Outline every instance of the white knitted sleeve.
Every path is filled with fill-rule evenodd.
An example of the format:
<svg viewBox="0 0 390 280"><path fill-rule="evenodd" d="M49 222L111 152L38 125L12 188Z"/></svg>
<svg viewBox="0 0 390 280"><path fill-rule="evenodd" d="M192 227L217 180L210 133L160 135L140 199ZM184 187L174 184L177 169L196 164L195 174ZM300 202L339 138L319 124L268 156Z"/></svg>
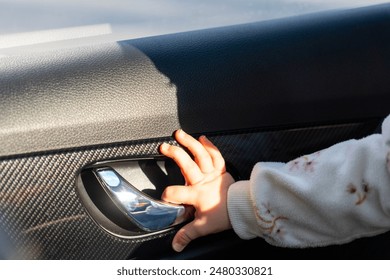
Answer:
<svg viewBox="0 0 390 280"><path fill-rule="evenodd" d="M324 150L298 158L287 163L281 163L259 162L253 169L250 180L236 182L229 188L228 197L228 206L229 216L234 230L242 239L248 239L260 236L273 245L288 247L311 247L345 243L361 237L380 234L390 229L390 128L390 116L382 123L382 134L375 134L359 140L351 140L337 144Z"/></svg>

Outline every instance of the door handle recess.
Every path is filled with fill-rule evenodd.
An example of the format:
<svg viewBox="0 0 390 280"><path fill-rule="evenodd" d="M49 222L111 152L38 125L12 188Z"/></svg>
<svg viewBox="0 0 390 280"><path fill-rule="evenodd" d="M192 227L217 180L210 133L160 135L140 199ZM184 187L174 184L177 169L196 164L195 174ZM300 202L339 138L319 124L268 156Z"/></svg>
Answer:
<svg viewBox="0 0 390 280"><path fill-rule="evenodd" d="M163 157L122 159L96 162L84 167L79 171L76 182L76 192L86 212L93 221L104 230L118 237L127 239L140 238L148 236L157 235L173 230L175 226L188 221L193 218L193 207L165 202L159 199L165 187L175 185L183 185L185 181L178 166L171 159Z"/></svg>
<svg viewBox="0 0 390 280"><path fill-rule="evenodd" d="M172 159L164 157L151 157L147 158L138 158L111 160L96 162L82 168L78 174L76 184L76 192L89 217L99 226L109 233L118 237L127 239L140 238L148 236L157 235L174 230L175 226L189 222L194 216L194 207L187 205L181 205L165 202L159 199L163 191L167 186L184 185L185 181L180 169ZM240 176L232 166L226 161L226 166L229 172L238 180Z"/></svg>
<svg viewBox="0 0 390 280"><path fill-rule="evenodd" d="M131 239L160 234L173 230L176 226L190 221L194 216L194 210L193 206L173 204L159 200L166 186L179 185L184 185L185 181L180 169L174 161L165 157L154 157L152 158L144 158L122 159L96 162L82 168L77 176L76 187L77 194L87 213L94 222L107 232L121 238ZM229 172L236 174L234 169L226 162Z"/></svg>
<svg viewBox="0 0 390 280"><path fill-rule="evenodd" d="M156 200L140 191L116 172L115 170L109 167L102 167L93 170L101 185L114 204L118 207L120 211L124 214L140 229L145 232L152 232L162 230L184 222L186 219L186 210L185 206L172 204L165 202Z"/></svg>

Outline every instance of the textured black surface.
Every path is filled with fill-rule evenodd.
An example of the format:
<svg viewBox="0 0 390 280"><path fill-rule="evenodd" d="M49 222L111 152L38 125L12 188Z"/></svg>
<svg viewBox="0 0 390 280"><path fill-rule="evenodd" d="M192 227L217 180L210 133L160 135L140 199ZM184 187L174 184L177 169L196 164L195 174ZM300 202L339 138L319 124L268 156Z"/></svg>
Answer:
<svg viewBox="0 0 390 280"><path fill-rule="evenodd" d="M131 145L114 145L110 147L99 147L76 151L70 151L29 156L13 159L5 159L0 162L0 218L1 226L8 234L16 250L13 258L64 259L124 259L129 257L139 243L119 239L106 233L87 216L75 192L75 185L77 172L81 167L97 160L118 158L122 157L156 153L157 146L156 142L136 142Z"/></svg>
<svg viewBox="0 0 390 280"><path fill-rule="evenodd" d="M390 4L373 7L336 11L298 17L189 32L90 46L2 58L0 65L0 156L71 148L166 136L179 126L192 133L221 131L291 124L325 123L329 121L350 121L387 116L390 99Z"/></svg>
<svg viewBox="0 0 390 280"><path fill-rule="evenodd" d="M0 226L9 238L15 249L10 258L27 259L116 259L137 258L134 254L141 241L145 242L149 239L130 240L118 238L107 233L94 223L86 213L75 191L76 177L80 168L96 161L148 155L156 155L159 144L163 141L172 141L172 138L156 139L80 149L6 158L0 159ZM382 120L374 120L365 123L313 128L263 132L255 131L230 134L209 135L211 140L218 146L228 162L233 164L243 178L248 178L253 164L258 161L287 161L306 153L312 152L349 138L359 138L374 132ZM164 234L166 238L153 242L161 245L160 251L169 250L169 239L172 232Z"/></svg>

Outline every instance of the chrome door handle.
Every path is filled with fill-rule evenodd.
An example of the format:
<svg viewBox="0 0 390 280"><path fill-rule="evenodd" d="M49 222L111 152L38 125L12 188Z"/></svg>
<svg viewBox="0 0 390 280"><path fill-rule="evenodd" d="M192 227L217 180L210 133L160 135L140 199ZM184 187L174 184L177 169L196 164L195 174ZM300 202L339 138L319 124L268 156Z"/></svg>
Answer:
<svg viewBox="0 0 390 280"><path fill-rule="evenodd" d="M155 200L137 189L110 167L101 167L93 170L93 171L103 187L103 188L110 198L122 213L126 215L138 228L145 232L152 232L162 230L176 225L185 221L189 215L188 214L185 207L181 205L177 205Z"/></svg>

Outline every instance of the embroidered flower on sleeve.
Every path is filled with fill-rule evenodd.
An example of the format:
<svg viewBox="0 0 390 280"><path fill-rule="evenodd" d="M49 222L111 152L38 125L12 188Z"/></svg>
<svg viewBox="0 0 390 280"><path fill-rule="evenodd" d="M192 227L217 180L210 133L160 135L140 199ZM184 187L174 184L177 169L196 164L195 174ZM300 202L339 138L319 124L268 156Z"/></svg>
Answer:
<svg viewBox="0 0 390 280"><path fill-rule="evenodd" d="M283 220L288 220L288 218L280 215L276 215L274 214L269 202L265 203L262 203L259 209L256 206L256 211L255 211L259 224L259 226L262 231L266 236L271 237L277 239L283 239L283 237L286 231L285 230L281 224L282 219Z"/></svg>
<svg viewBox="0 0 390 280"><path fill-rule="evenodd" d="M361 205L366 199L369 193L370 193L371 187L363 180L361 184L360 188L356 187L354 184L350 183L347 187L347 192L352 195L355 195L357 198L356 202L355 200L355 205Z"/></svg>
<svg viewBox="0 0 390 280"><path fill-rule="evenodd" d="M303 164L304 168L305 171L308 172L313 172L315 171L315 167L314 166L318 163L313 159L309 159L308 157L304 157L304 161L305 160Z"/></svg>
<svg viewBox="0 0 390 280"><path fill-rule="evenodd" d="M289 169L290 171L299 170L299 167L300 163L299 159L298 159L291 161L289 165L290 165Z"/></svg>
<svg viewBox="0 0 390 280"><path fill-rule="evenodd" d="M309 173L315 172L315 165L318 163L317 158L319 157L320 153L321 152L316 152L316 153L309 155L303 156L288 163L289 169L289 171L298 171L302 170L305 172L311 172Z"/></svg>

